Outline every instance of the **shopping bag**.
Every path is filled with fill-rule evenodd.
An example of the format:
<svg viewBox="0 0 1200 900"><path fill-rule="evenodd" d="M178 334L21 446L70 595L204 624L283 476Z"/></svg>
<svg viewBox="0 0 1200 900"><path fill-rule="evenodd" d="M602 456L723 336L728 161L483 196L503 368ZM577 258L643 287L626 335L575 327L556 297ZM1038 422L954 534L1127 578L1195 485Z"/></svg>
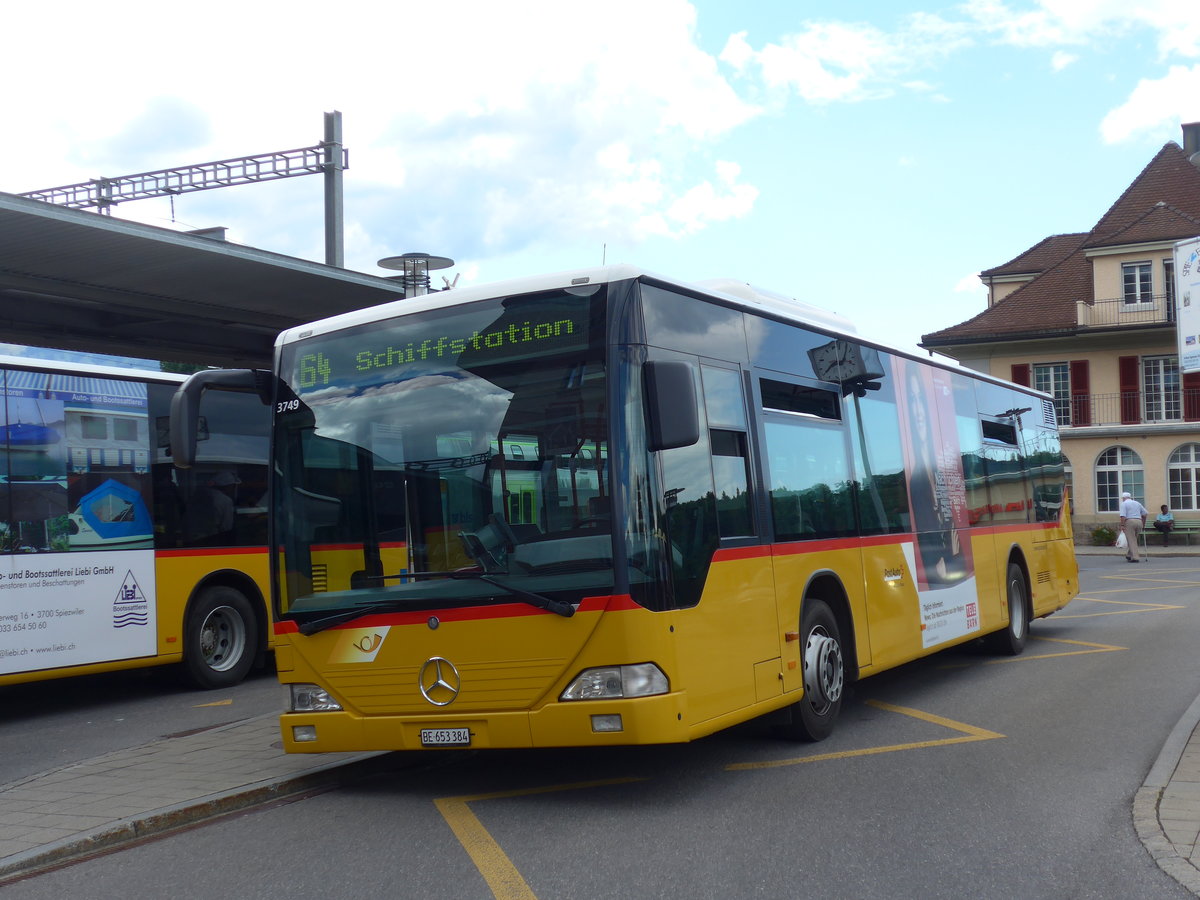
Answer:
<svg viewBox="0 0 1200 900"><path fill-rule="evenodd" d="M1127 549L1128 545L1126 535L1122 530L1118 536L1115 545L1116 549Z"/></svg>

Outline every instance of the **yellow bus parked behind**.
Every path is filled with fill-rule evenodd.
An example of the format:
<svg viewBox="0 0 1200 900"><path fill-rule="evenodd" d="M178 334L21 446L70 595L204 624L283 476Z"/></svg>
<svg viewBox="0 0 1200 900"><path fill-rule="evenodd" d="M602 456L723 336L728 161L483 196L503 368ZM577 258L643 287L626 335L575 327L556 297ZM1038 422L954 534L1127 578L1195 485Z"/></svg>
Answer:
<svg viewBox="0 0 1200 900"><path fill-rule="evenodd" d="M0 383L5 399L0 418L0 685L174 663L199 687L213 688L238 683L274 641L267 609L266 466L270 416L256 396L224 393L209 396L200 410L198 452L192 469L175 469L167 442L170 402L184 377L163 373L14 357L0 359Z"/></svg>

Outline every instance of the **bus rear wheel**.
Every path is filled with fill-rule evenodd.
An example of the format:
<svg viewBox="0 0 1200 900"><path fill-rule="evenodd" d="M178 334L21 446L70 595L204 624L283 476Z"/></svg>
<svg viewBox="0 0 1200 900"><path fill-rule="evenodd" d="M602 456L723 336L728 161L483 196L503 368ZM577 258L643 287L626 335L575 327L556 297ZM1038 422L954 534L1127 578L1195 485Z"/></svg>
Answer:
<svg viewBox="0 0 1200 900"><path fill-rule="evenodd" d="M1006 655L1018 655L1023 651L1028 633L1028 621L1025 580L1020 566L1010 562L1007 568L1006 583L1006 597L1009 619L1007 626L1003 630L991 634L985 637L985 645L993 652Z"/></svg>
<svg viewBox="0 0 1200 900"><path fill-rule="evenodd" d="M225 688L239 683L244 679L253 663L258 643L256 621L250 603L240 591L226 586L216 586L203 589L188 612L184 632L184 672L187 679L196 686L204 689Z"/></svg>
<svg viewBox="0 0 1200 900"><path fill-rule="evenodd" d="M804 697L790 708L790 722L785 728L786 735L792 739L815 742L827 738L833 731L841 706L845 685L845 670L840 631L836 618L826 602L814 597L804 603L800 635L804 684Z"/></svg>

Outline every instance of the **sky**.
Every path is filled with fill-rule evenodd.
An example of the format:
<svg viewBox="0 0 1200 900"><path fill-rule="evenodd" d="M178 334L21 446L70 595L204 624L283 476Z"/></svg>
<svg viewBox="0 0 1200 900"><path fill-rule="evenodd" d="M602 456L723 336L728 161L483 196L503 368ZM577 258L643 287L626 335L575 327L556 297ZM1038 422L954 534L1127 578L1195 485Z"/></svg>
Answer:
<svg viewBox="0 0 1200 900"><path fill-rule="evenodd" d="M836 312L868 338L912 350L924 334L964 321L986 307L978 272L1002 264L1050 234L1088 230L1167 141L1181 142L1181 123L1200 121L1200 18L1185 0L972 0L962 3L681 0L361 2L186 5L111 0L102 7L70 1L7 8L0 85L5 117L0 152L0 189L11 193L319 144L325 112L340 111L349 164L344 183L345 267L383 276L378 259L411 251L451 258L455 266L431 276L464 285L617 262L687 281L732 277ZM232 242L323 262L323 178L311 176L120 204L115 216L180 229L225 226Z"/></svg>

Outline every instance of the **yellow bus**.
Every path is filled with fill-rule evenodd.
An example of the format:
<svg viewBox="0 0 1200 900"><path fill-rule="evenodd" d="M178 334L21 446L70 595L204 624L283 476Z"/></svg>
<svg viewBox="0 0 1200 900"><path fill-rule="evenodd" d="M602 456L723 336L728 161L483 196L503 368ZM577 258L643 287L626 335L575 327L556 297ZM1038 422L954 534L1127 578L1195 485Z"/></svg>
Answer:
<svg viewBox="0 0 1200 900"><path fill-rule="evenodd" d="M172 663L197 687L214 688L238 683L275 640L269 626L265 495L270 416L256 396L225 393L209 395L201 409L195 466L185 471L173 466L167 442L170 402L185 377L166 373L13 357L0 358L0 382L5 400L0 413L0 685Z"/></svg>
<svg viewBox="0 0 1200 900"><path fill-rule="evenodd" d="M233 371L184 387L171 420L176 448L189 447L190 406L209 386L258 391L273 404L271 540L277 670L290 698L280 724L288 752L607 745L689 741L763 714L785 710L786 730L798 739L820 740L832 732L848 683L948 647L982 639L1002 653L1020 653L1031 621L1064 607L1078 584L1054 406L1048 395L861 340L841 318L734 281L691 286L622 265L430 294L311 324L278 337L276 373Z"/></svg>

